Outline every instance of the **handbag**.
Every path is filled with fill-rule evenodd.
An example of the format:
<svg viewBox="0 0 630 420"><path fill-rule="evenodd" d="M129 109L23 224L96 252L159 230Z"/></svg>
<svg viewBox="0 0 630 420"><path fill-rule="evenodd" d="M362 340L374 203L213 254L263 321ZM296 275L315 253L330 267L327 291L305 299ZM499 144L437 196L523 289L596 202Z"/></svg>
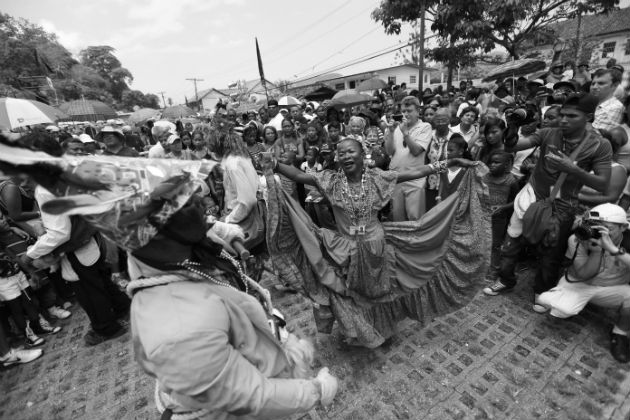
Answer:
<svg viewBox="0 0 630 420"><path fill-rule="evenodd" d="M553 188L549 197L535 202L528 207L523 216L523 238L532 244L541 244L547 247L553 246L557 243L560 223L554 203L556 197L567 177L567 173L563 171L558 178ZM584 137L568 158L574 161L584 145L585 142Z"/></svg>

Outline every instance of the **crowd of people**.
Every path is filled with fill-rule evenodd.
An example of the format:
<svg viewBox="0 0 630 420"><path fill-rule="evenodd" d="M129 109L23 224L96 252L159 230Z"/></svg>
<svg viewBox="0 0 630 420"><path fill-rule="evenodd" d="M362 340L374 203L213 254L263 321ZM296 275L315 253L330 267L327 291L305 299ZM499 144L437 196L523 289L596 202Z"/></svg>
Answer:
<svg viewBox="0 0 630 420"><path fill-rule="evenodd" d="M621 86L624 69L614 63L591 73L587 65L553 64L547 78L498 80L492 87L463 83L458 89L409 91L402 85L375 91L372 101L338 109L331 101L282 107L272 98L265 106L240 115L230 104L219 103L211 119L194 121L148 121L135 128L113 121L98 125L35 128L17 143L81 165L93 157L126 158L216 162L194 194L180 200L160 189L158 206L135 210L158 230L132 247L128 234L112 234L80 213L45 212L62 189L43 185L41 172L13 170L0 185L0 236L4 250L0 264L0 362L5 366L40 358L43 336L60 331L55 320L67 318L74 300L88 315L91 327L84 341L93 346L126 333L130 318L137 360L159 382L158 407L180 413L201 410L215 418L233 418L230 413L279 416L309 410L319 401L331 402L338 384L325 368L314 379L303 373L300 361L312 358L308 344L281 346L282 334L270 335L264 308L247 293L249 277L223 248L238 256L235 240L256 255L270 258L279 291L304 293L311 301L318 330L329 334L335 321L347 345L377 348L395 334L397 321L406 317L425 322L465 305L481 289L488 298L511 291L517 283L516 267L530 257L536 260L531 310L563 319L577 314L589 303L618 311L610 333L611 355L622 364L630 361L630 263L627 212L630 205L630 96ZM124 231L118 214L113 232ZM11 348L22 337L27 349ZM64 182L79 182L66 175Z"/></svg>

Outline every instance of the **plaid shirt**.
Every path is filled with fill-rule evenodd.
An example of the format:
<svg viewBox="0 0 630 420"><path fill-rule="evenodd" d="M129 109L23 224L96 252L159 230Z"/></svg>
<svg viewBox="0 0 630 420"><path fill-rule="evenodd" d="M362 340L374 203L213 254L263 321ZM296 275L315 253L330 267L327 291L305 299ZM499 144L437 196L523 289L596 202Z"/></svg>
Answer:
<svg viewBox="0 0 630 420"><path fill-rule="evenodd" d="M610 130L615 127L621 124L623 118L624 110L623 104L619 100L614 97L612 97L597 105L594 117L593 128L598 129Z"/></svg>

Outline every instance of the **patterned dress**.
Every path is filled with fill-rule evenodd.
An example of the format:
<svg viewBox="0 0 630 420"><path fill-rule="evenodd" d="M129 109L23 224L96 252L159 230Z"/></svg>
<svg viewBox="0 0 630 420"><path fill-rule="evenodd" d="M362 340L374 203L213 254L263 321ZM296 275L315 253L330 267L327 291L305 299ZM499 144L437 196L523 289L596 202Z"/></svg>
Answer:
<svg viewBox="0 0 630 420"><path fill-rule="evenodd" d="M348 186L343 173L328 170L312 175L319 190L330 202L337 222L337 232L317 227L297 203L287 197L267 173L268 201L267 240L268 248L283 281L293 284L312 300L318 331L328 333L332 330L332 320L336 321L343 335L366 347L377 347L395 332L396 322L407 317L428 323L435 317L455 310L469 302L479 288L487 267L491 246L490 219L486 211L487 191L480 179L487 169L481 167L468 171L459 190L415 222L379 223L376 213L390 201L397 179L397 172L366 169L363 187L370 199L369 214L357 224L356 215L357 203L348 199Z"/></svg>

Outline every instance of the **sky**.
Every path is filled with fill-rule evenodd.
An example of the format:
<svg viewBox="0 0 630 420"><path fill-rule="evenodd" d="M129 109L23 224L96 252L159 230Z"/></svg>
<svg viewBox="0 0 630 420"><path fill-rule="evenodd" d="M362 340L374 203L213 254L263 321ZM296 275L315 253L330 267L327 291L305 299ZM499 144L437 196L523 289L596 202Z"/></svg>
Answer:
<svg viewBox="0 0 630 420"><path fill-rule="evenodd" d="M255 36L259 42L266 78L272 82L306 77L407 42L409 27L399 35L386 35L381 25L372 20L370 15L381 0L99 0L3 0L0 9L12 16L25 18L56 34L60 42L76 56L81 49L93 45L108 45L115 48L117 57L135 78L130 88L156 94L162 91L176 103L182 103L185 97L194 98L194 84L186 78L199 78L198 89L223 88L237 80L250 80L258 78L255 48ZM387 67L397 63L394 52L335 72L349 74Z"/></svg>

